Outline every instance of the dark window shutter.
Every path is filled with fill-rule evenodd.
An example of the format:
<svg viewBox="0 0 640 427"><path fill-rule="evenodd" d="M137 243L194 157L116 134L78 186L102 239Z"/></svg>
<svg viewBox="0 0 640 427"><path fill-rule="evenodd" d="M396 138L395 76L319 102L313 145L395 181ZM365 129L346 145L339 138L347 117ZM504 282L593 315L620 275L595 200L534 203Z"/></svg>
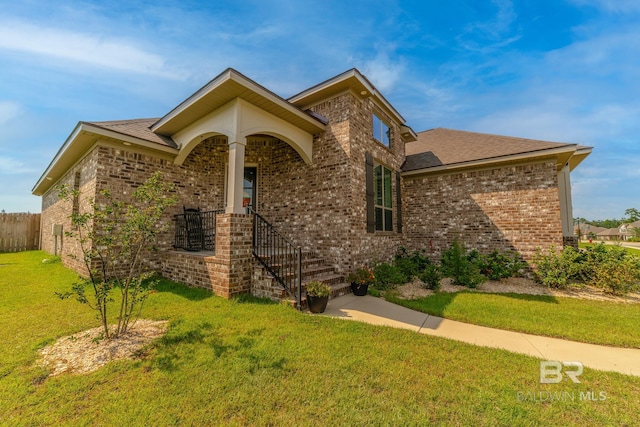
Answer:
<svg viewBox="0 0 640 427"><path fill-rule="evenodd" d="M397 220L397 232L402 234L402 211L401 188L401 183L400 172L396 172L396 198Z"/></svg>
<svg viewBox="0 0 640 427"><path fill-rule="evenodd" d="M367 232L371 233L375 232L375 217L374 194L374 166L373 157L368 151L365 155L366 194L366 214Z"/></svg>

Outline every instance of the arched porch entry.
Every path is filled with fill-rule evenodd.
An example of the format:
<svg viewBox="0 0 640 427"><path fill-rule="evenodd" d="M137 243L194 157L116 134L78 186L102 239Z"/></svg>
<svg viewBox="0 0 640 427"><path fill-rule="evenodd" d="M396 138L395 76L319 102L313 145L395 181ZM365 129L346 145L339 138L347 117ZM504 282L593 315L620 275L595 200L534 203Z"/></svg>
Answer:
<svg viewBox="0 0 640 427"><path fill-rule="evenodd" d="M240 98L236 98L217 110L208 114L174 135L173 139L180 146L180 151L174 162L180 166L194 148L201 142L212 136L226 136L228 143L228 163L226 181L226 213L242 214L246 212L246 201L243 195L245 188L245 178L255 172L253 163L247 168L245 164L247 141L252 135L268 135L286 143L294 150L306 164L311 164L313 153L313 135L306 131Z"/></svg>

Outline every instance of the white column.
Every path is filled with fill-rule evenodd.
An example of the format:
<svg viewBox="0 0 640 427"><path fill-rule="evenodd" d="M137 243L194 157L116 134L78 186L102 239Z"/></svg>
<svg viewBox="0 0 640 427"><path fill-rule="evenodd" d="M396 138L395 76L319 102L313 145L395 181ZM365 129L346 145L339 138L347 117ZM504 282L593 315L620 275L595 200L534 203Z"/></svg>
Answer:
<svg viewBox="0 0 640 427"><path fill-rule="evenodd" d="M563 236L574 236L571 192L570 175L570 168L567 163L558 173L558 184L559 190L560 208L562 220Z"/></svg>
<svg viewBox="0 0 640 427"><path fill-rule="evenodd" d="M246 211L242 204L243 200L244 159L245 155L246 138L242 138L243 142L229 142L229 163L227 181L227 200L226 213L244 214Z"/></svg>

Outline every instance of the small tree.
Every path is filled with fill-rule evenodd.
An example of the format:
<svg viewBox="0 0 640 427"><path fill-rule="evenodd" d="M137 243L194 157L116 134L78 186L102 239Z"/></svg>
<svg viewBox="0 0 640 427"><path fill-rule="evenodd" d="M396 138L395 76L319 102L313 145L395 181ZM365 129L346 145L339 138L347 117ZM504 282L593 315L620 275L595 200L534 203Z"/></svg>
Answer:
<svg viewBox="0 0 640 427"><path fill-rule="evenodd" d="M108 190L104 190L99 193L100 200L91 200L89 211L82 213L75 211L70 215L72 230L65 233L68 237L74 238L78 241L82 254L81 260L89 275L73 285L72 292L57 295L63 299L75 295L78 301L97 311L106 338L114 338L126 332L132 318L139 315L143 305L155 282L150 282L151 273L144 264L145 256L153 249L157 234L165 229L159 222L166 209L177 202L177 198L166 194L173 191L173 185L168 185L162 182L162 175L157 171L132 193L132 203L115 200ZM116 330L109 331L107 318L109 303L115 301L112 295L114 288L119 289L120 298ZM68 201L79 198L79 190L71 190L65 186L58 186L59 198ZM74 255L69 255L75 259L81 258Z"/></svg>

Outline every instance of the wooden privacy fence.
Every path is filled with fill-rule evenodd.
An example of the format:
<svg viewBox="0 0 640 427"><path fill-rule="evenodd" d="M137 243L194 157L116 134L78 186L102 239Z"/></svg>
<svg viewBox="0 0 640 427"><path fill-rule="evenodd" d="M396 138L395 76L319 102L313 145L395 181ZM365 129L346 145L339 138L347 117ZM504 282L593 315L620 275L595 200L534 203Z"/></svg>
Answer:
<svg viewBox="0 0 640 427"><path fill-rule="evenodd" d="M0 213L0 252L15 252L39 249L40 237L40 222L41 214L21 213Z"/></svg>

